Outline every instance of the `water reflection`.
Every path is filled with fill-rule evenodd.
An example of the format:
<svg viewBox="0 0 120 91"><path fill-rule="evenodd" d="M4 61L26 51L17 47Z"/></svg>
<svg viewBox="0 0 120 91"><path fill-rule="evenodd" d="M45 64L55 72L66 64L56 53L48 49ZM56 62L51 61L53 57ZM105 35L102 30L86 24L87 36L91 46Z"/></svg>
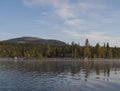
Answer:
<svg viewBox="0 0 120 91"><path fill-rule="evenodd" d="M82 61L84 60L78 61L77 60L71 61L62 60L60 61L46 61L26 60L18 60L20 61L15 60L11 60L3 61L1 59L0 64L0 91L4 91L3 90L4 87L5 91L15 91L75 91L118 91L119 86L120 84L119 80L120 80L119 74L120 68L120 60L98 60Z"/></svg>
<svg viewBox="0 0 120 91"><path fill-rule="evenodd" d="M63 61L65 60L57 61L35 61L29 60L23 61L19 61L13 60L15 61L1 61L0 63L1 65L4 64L11 69L16 67L18 69L22 69L20 68L25 69L23 70L27 72L31 72L35 71L39 73L43 73L64 74L77 75L84 74L85 79L86 78L89 78L92 73L93 73L99 76L101 74L105 74L103 75L109 77L110 75L110 71L114 72L114 74L117 74L117 70L118 72L120 68L120 61L118 60L112 60L114 61L110 60L111 61L107 60L102 61L104 60L97 61L99 60L91 61L93 60L87 61Z"/></svg>

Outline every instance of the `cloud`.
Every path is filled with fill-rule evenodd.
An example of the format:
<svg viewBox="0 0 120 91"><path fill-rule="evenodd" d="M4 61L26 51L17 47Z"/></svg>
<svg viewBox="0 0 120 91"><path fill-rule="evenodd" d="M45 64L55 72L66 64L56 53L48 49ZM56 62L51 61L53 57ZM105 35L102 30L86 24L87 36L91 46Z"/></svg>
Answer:
<svg viewBox="0 0 120 91"><path fill-rule="evenodd" d="M52 9L51 12L55 13L57 15L62 18L71 18L80 17L78 16L82 13L88 13L88 11L93 10L104 9L105 7L101 4L99 4L95 2L89 2L89 3L84 1L84 2L79 1L79 2L74 1L72 4L70 1L71 0L23 0L23 3L26 5L31 6L36 5L40 6L44 6L44 5L48 7L49 5Z"/></svg>
<svg viewBox="0 0 120 91"><path fill-rule="evenodd" d="M93 21L85 20L87 19L83 19L77 18L79 19L70 19L65 21L64 24L69 27L76 30L82 31L85 32L83 31L88 31L89 33L89 30L93 30L94 28L94 30L100 27L101 26L101 22L100 24Z"/></svg>
<svg viewBox="0 0 120 91"><path fill-rule="evenodd" d="M61 18L66 19L71 18L75 18L77 16L73 14L75 13L69 9L72 7L67 7L65 4L65 7L62 7L58 9L56 9L54 13Z"/></svg>
<svg viewBox="0 0 120 91"><path fill-rule="evenodd" d="M55 5L53 3L55 13L54 11L54 13L60 17L66 20L73 18L80 18L81 17L82 18L84 16L91 17L88 15L92 12L101 10L105 9L105 6L101 5L103 4L99 4L94 2L89 3L87 2L78 2L70 3L69 0L65 1L67 0L63 1L62 2L62 3L55 2L59 4Z"/></svg>
<svg viewBox="0 0 120 91"><path fill-rule="evenodd" d="M103 44L103 42L110 42L110 43L113 47L116 43L116 45L120 45L120 43L116 41L120 41L120 37L111 37L109 31L107 31L111 29L111 24L115 23L118 20L112 15L116 15L116 11L113 11L105 2L104 4L104 0L99 1L93 0L77 0L71 2L70 0L23 0L23 3L28 6L41 6L47 8L49 8L49 11L44 11L47 12L48 16L54 16L50 18L54 19L53 20L57 18L58 19L57 22L60 21L62 21L56 29L56 30L60 30L63 35L65 35L65 38L68 37L70 38L67 38L75 41L81 38L81 39L85 39L88 38L95 43L97 42L101 42L99 43ZM39 21L39 19L35 21L38 22L42 22L44 21ZM53 26L55 26L54 24ZM55 23L56 25L56 22ZM107 27L108 26L110 27Z"/></svg>
<svg viewBox="0 0 120 91"><path fill-rule="evenodd" d="M74 39L71 41L75 41L77 44L77 42L82 43L83 46L84 44L84 42L86 38L88 38L90 42L91 45L96 45L96 43L100 43L102 45L105 43L109 42L110 46L114 46L112 47L117 46L119 46L120 44L120 37L114 37L106 36L107 32L103 32L95 31L95 30L88 32L90 33L85 33L85 34L78 32L80 31L66 30L62 30L64 36L65 36L69 39Z"/></svg>
<svg viewBox="0 0 120 91"><path fill-rule="evenodd" d="M69 36L73 37L76 37L77 38L82 36L79 32L73 31L63 30L62 32L68 36L71 37Z"/></svg>
<svg viewBox="0 0 120 91"><path fill-rule="evenodd" d="M65 24L72 26L78 25L82 24L86 22L84 19L73 19L65 21Z"/></svg>

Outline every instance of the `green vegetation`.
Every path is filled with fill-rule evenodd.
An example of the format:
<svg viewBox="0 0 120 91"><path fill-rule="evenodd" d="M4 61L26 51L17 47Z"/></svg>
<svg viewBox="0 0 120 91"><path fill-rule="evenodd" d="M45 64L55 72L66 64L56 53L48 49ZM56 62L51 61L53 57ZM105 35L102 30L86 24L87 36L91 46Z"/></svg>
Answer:
<svg viewBox="0 0 120 91"><path fill-rule="evenodd" d="M72 42L70 46L69 44L63 45L57 45L41 44L24 43L14 43L0 42L0 57L10 57L14 58L12 57L28 58L35 58L39 59L44 58L65 58L63 57L68 58L82 58L80 59L85 58L120 58L120 48L115 47L111 47L110 48L109 43L103 45L105 46L100 46L98 42L96 45L97 46L91 46L88 40L89 39L86 39L85 44L85 46L80 46L80 45L73 42Z"/></svg>

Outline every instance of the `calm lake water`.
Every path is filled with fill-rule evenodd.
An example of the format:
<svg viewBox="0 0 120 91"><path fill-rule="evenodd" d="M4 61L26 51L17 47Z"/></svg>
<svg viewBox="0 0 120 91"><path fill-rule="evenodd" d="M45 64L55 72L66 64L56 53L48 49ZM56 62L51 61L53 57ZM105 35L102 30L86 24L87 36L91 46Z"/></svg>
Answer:
<svg viewBox="0 0 120 91"><path fill-rule="evenodd" d="M39 61L31 60L33 61L28 60L26 61L21 60L17 61L10 59L0 59L0 91L120 91L120 60L100 60L80 61L75 60L73 61L66 60L52 61Z"/></svg>

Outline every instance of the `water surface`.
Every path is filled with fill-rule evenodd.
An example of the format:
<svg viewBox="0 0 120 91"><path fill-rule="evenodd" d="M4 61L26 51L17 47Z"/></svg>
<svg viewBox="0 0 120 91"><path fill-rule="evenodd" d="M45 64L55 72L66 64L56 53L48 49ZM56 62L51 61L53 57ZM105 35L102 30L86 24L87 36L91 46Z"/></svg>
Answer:
<svg viewBox="0 0 120 91"><path fill-rule="evenodd" d="M0 59L0 91L119 91L120 87L120 60L114 59L116 60L107 60L109 59L103 60L90 60L85 61L81 60L82 61L73 60L75 61L65 60L62 59L58 61L46 61L26 60L20 60L4 59Z"/></svg>

